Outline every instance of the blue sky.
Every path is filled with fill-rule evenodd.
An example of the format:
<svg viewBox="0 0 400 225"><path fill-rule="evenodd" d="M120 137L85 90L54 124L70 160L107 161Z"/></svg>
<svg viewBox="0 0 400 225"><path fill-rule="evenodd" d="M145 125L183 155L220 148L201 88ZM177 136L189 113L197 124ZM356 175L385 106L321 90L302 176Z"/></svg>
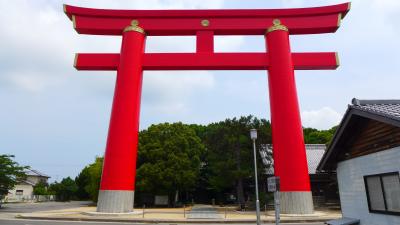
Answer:
<svg viewBox="0 0 400 225"><path fill-rule="evenodd" d="M120 37L107 37L78 35L73 29L71 22L62 11L62 3L97 8L151 9L242 8L284 8L318 6L341 3L346 1L288 0L278 1L254 0L250 1L228 0L136 0L58 1L0 0L0 154L14 154L19 163L30 166L52 176L52 180L59 180L66 176L76 176L83 167L93 161L95 156L103 154L106 139L116 72L79 72L72 67L75 52L118 52L120 47ZM338 123L353 97L364 99L399 99L399 74L400 0L354 0L352 4L352 9L335 34L291 36L292 51L314 52L321 51L338 51L341 62L340 68L334 71L297 71L296 76L303 126L326 129ZM231 117L252 114L262 118L270 118L269 107L267 76L265 71L183 71L179 72L145 72L140 125L142 129L154 123L178 121L205 124ZM191 37L148 37L146 52L194 52L195 40ZM216 37L216 51L256 51L261 52L265 51L263 36L246 37L234 36L224 38Z"/></svg>

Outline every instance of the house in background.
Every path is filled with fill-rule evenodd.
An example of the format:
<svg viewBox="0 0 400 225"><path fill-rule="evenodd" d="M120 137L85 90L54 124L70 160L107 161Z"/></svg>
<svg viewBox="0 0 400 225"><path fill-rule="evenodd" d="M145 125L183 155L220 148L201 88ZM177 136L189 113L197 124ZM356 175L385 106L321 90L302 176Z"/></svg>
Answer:
<svg viewBox="0 0 400 225"><path fill-rule="evenodd" d="M321 160L326 150L326 144L305 144L307 160L309 174L310 176L311 189L315 208L316 207L323 206L339 206L339 200L337 184L336 175L335 173L321 173L317 171L317 167ZM272 155L272 145L269 144L261 146L260 151L261 158L266 168L265 173L270 176L274 175L273 162Z"/></svg>
<svg viewBox="0 0 400 225"><path fill-rule="evenodd" d="M5 196L5 202L22 201L26 201L35 200L34 193L33 195L33 190L35 185L41 182L43 182L47 183L47 182L50 177L47 175L40 172L36 170L30 169L29 169L25 171L26 176L27 176L25 180L21 181L16 185L15 185L14 189L9 191L9 195Z"/></svg>
<svg viewBox="0 0 400 225"><path fill-rule="evenodd" d="M400 224L400 179L399 175L400 167L400 100L363 100L353 99L352 104L348 108L335 134L331 143L318 166L318 170L324 172L336 171L338 180L340 199L343 217L354 218L360 220L360 225L389 225Z"/></svg>

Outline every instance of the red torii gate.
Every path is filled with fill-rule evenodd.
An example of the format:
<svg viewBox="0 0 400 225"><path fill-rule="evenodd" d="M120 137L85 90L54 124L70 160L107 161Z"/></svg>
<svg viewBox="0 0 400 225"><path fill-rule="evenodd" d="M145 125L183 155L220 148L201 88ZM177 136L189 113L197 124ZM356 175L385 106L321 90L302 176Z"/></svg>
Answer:
<svg viewBox="0 0 400 225"><path fill-rule="evenodd" d="M281 208L283 213L313 213L313 208L307 164L294 75L294 70L318 70L336 69L339 64L336 52L299 53L290 53L289 35L329 33L334 32L339 28L341 21L350 9L350 3L331 6L293 9L221 10L113 10L84 8L64 5L64 11L73 22L74 29L80 34L103 35L122 35L121 52L114 54L80 53L76 54L74 65L77 70L117 70L116 84L100 189L97 211L111 213L132 212L134 197L140 106L143 70L268 70L270 102L274 152L275 175L281 177ZM268 52L262 53L214 53L214 35L265 35ZM196 53L145 53L145 36L172 36L174 35L196 35Z"/></svg>

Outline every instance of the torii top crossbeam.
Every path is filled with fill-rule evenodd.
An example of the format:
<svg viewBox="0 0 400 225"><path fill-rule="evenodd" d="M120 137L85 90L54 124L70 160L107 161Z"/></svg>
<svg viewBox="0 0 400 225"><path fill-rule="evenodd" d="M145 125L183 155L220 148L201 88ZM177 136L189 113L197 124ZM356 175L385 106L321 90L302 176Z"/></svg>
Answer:
<svg viewBox="0 0 400 225"><path fill-rule="evenodd" d="M345 17L350 8L350 3L322 7L291 9L226 9L204 10L116 10L84 8L65 5L64 10L68 17L73 20L75 29L81 34L110 35L122 35L122 30L134 19L140 21L140 25L146 32L147 36L190 35L195 35L199 31L213 31L215 35L264 35L266 27L272 24L272 19L280 19L283 24L288 27L290 34L311 34L335 32L340 25L341 19Z"/></svg>
<svg viewBox="0 0 400 225"><path fill-rule="evenodd" d="M204 54L182 53L145 53L143 59L143 70L260 70L267 69L269 65L268 59L264 53L214 53L214 35L264 35L267 27L272 23L273 19L280 19L282 24L286 26L291 34L311 34L335 32L340 25L341 21L350 9L350 3L331 6L295 9L284 9L208 10L115 10L86 8L64 5L64 11L73 22L74 29L80 34L103 35L122 35L124 28L133 20L137 20L148 36L189 35L197 35L197 53ZM298 70L331 69L337 68L339 61L336 53L293 53L294 68ZM81 54L76 54L75 67L79 70L116 70L119 62L119 54Z"/></svg>

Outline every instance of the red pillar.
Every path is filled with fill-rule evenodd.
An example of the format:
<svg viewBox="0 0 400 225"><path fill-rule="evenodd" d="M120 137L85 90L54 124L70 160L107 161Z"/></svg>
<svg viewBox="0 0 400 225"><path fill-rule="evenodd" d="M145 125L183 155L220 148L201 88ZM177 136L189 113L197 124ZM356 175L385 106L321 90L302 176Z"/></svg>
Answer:
<svg viewBox="0 0 400 225"><path fill-rule="evenodd" d="M302 206L296 206L297 202L284 202L288 199L298 199L298 201L311 201L311 209L312 207L312 202L310 190L310 183L303 135L297 96L292 58L289 41L289 34L288 30L285 26L281 25L279 20L274 20L274 25L269 28L266 33L266 44L268 51L270 65L268 69L269 75L269 88L271 115L274 165L275 176L280 176L282 197L282 211L288 213L304 213L294 208L295 212L290 209L288 210L284 207L304 207ZM292 196L285 196L285 194Z"/></svg>
<svg viewBox="0 0 400 225"><path fill-rule="evenodd" d="M118 68L113 103L103 167L100 189L99 202L97 210L100 212L128 212L132 211L135 185L136 165L138 138L140 109L142 82L142 64L145 42L145 37L144 30L138 26L138 21L132 21L132 25L126 28L123 32L122 44L120 56L120 62Z"/></svg>

